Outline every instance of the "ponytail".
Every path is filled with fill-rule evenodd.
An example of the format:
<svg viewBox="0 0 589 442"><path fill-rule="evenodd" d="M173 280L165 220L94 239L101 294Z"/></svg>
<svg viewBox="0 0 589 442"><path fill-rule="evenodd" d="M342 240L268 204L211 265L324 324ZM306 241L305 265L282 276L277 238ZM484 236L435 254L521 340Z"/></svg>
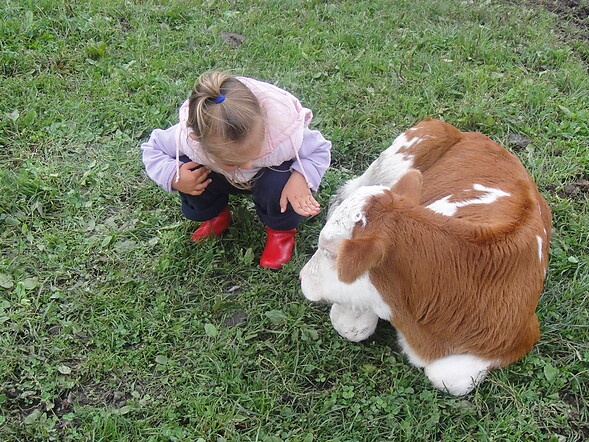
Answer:
<svg viewBox="0 0 589 442"><path fill-rule="evenodd" d="M222 145L216 146L214 141L231 142L239 142L245 139L259 123L262 118L262 112L258 100L250 90L234 76L223 72L213 71L202 74L196 82L189 100L189 110L187 123L193 131L196 138L201 144L203 148L219 158L223 158Z"/></svg>

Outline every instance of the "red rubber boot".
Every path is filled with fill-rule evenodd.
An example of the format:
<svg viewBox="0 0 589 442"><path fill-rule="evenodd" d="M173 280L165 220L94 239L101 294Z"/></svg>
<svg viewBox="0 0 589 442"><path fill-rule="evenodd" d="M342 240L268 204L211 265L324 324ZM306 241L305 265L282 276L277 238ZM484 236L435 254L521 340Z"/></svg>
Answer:
<svg viewBox="0 0 589 442"><path fill-rule="evenodd" d="M279 269L291 259L295 241L294 237L297 229L294 229L283 231L276 230L266 227L268 238L260 260L260 267Z"/></svg>
<svg viewBox="0 0 589 442"><path fill-rule="evenodd" d="M228 205L217 216L209 220L203 222L195 232L191 235L191 240L197 242L214 235L217 236L221 236L231 223L232 219Z"/></svg>

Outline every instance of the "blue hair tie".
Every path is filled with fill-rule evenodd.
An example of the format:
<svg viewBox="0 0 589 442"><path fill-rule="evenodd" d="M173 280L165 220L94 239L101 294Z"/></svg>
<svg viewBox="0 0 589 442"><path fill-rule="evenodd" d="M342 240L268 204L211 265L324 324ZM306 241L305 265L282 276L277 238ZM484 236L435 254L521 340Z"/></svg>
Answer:
<svg viewBox="0 0 589 442"><path fill-rule="evenodd" d="M214 99L214 103L218 104L222 103L225 99L225 95L221 94L219 96Z"/></svg>

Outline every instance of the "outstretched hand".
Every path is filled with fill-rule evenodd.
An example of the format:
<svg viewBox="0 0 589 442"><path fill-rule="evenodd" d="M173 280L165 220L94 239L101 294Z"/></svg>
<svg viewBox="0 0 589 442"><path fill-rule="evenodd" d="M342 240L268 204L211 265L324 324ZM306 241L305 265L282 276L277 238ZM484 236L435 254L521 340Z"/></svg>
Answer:
<svg viewBox="0 0 589 442"><path fill-rule="evenodd" d="M188 162L180 165L179 175L179 179L176 181L176 174L172 179L172 188L186 194L193 195L201 195L212 180L207 177L211 171L205 167L199 167L200 165L195 162Z"/></svg>
<svg viewBox="0 0 589 442"><path fill-rule="evenodd" d="M293 171L289 179L283 189L280 200L280 205L281 213L285 213L288 203L290 203L294 211L300 215L305 216L317 215L320 210L320 205L312 195L311 191L307 185L306 181L303 175L296 171Z"/></svg>

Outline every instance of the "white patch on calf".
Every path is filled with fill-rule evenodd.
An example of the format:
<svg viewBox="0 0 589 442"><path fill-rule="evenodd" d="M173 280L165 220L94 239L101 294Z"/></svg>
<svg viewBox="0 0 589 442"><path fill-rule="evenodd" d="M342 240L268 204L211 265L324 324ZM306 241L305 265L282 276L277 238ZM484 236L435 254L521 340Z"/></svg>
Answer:
<svg viewBox="0 0 589 442"><path fill-rule="evenodd" d="M402 148L407 149L411 147L417 143L423 140L423 137L415 137L407 138L407 132L417 129L413 128L401 134L395 139L393 143L389 149L390 149L396 152Z"/></svg>
<svg viewBox="0 0 589 442"><path fill-rule="evenodd" d="M543 239L538 234L536 237L538 244L538 252L539 260L541 263L543 255L542 249L543 243Z"/></svg>
<svg viewBox="0 0 589 442"><path fill-rule="evenodd" d="M499 189L495 188L486 187L480 184L473 184L473 190L484 192L488 194L480 198L482 203L488 204L495 201L500 197L506 196L510 196L510 194Z"/></svg>
<svg viewBox="0 0 589 442"><path fill-rule="evenodd" d="M461 355L453 355L438 359L428 364L425 368L425 374L430 380L434 387L456 396L464 395L468 393L479 383L484 380L489 370L497 365L496 361L485 360L473 355L467 354Z"/></svg>
<svg viewBox="0 0 589 442"><path fill-rule="evenodd" d="M335 255L342 239L347 239L351 237L352 231L355 225L359 222L365 225L366 221L364 211L364 207L368 199L372 196L383 193L388 188L384 186L364 186L357 189L337 207L334 210L321 231L319 241L319 249L325 249L329 254Z"/></svg>
<svg viewBox="0 0 589 442"><path fill-rule="evenodd" d="M391 188L413 165L413 155L406 153L398 153L402 149L408 149L422 141L425 137L415 137L409 138L404 133L397 137L391 146L383 152L376 161L372 163L365 173L360 177L365 177L361 185L382 185Z"/></svg>
<svg viewBox="0 0 589 442"><path fill-rule="evenodd" d="M476 191L485 192L484 194L474 199L450 202L449 199L454 195L449 195L426 206L426 208L443 215L448 216L453 216L459 208L474 204L493 204L498 198L503 197L510 196L510 194L499 189L486 187L479 184L473 184L473 190ZM470 189L465 190L468 192L473 191Z"/></svg>
<svg viewBox="0 0 589 442"><path fill-rule="evenodd" d="M457 209L455 203L451 203L448 201L452 195L449 195L428 205L426 208L431 210L437 213L447 216L452 216L456 213Z"/></svg>
<svg viewBox="0 0 589 442"><path fill-rule="evenodd" d="M381 153L379 157L374 161L362 175L348 181L337 193L332 202L328 212L328 219L331 218L336 208L346 199L363 186L368 186L381 185L390 188L414 165L413 156L408 153L399 153L398 150L410 148L427 137L416 137L408 138L404 133L397 137L391 146Z"/></svg>
<svg viewBox="0 0 589 442"><path fill-rule="evenodd" d="M338 278L334 260L326 255L322 250L318 250L302 269L300 275L302 292L308 300L340 304L348 310L353 310L361 312L371 312L381 318L387 320L392 319L392 312L390 306L384 302L380 294L371 282L366 273L350 284L342 283Z"/></svg>
<svg viewBox="0 0 589 442"><path fill-rule="evenodd" d="M407 342L405 337L402 333L397 330L398 336L398 342L401 347L403 351L408 357L410 363L415 366L421 368L425 367L428 364L416 354Z"/></svg>

